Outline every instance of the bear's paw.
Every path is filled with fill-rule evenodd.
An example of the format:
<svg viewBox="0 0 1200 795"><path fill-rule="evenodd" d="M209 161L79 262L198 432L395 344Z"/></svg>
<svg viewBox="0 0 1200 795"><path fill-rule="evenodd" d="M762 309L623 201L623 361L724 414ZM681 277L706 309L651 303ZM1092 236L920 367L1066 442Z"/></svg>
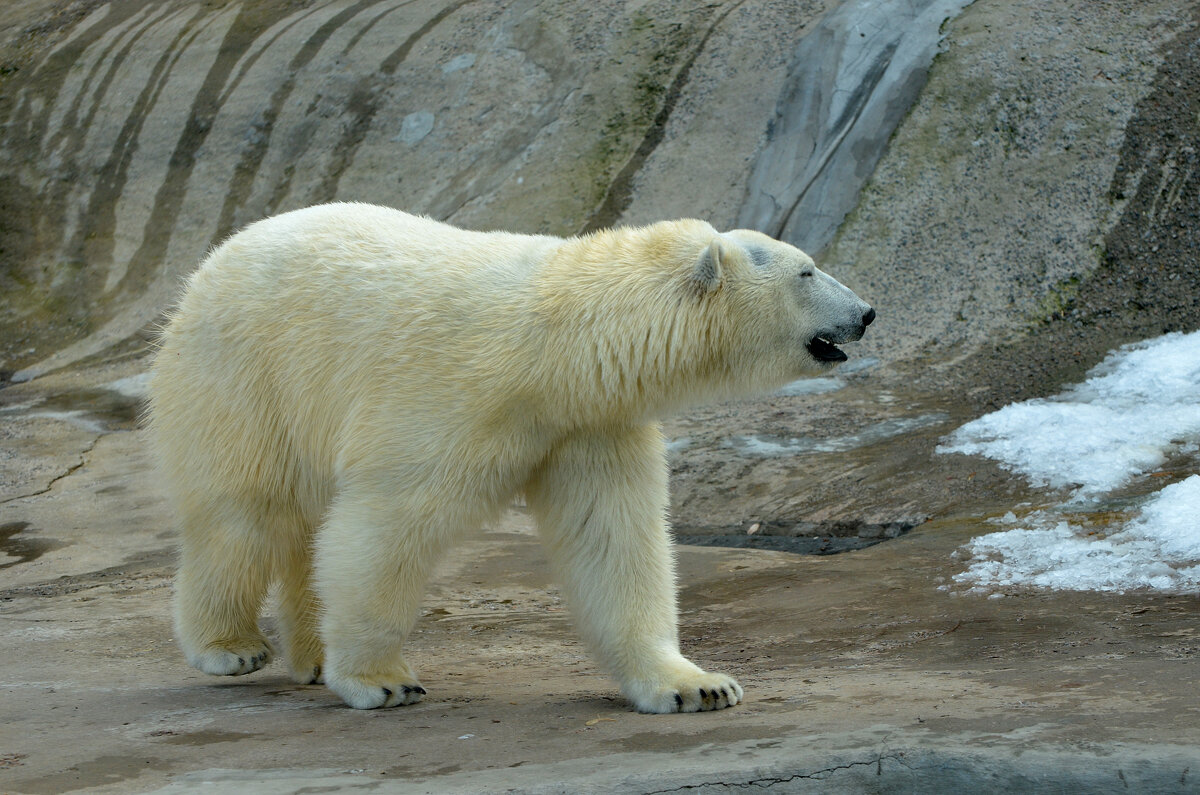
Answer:
<svg viewBox="0 0 1200 795"><path fill-rule="evenodd" d="M378 682L374 679L349 676L332 677L326 676L326 685L341 697L346 704L356 709L370 709L403 706L418 703L426 694L426 690L415 680L404 682Z"/></svg>
<svg viewBox="0 0 1200 795"><path fill-rule="evenodd" d="M190 655L189 662L193 667L205 673L222 676L234 676L247 674L259 670L271 661L274 653L269 643L263 639L247 639L225 644L211 644Z"/></svg>
<svg viewBox="0 0 1200 795"><path fill-rule="evenodd" d="M639 712L660 714L665 713L708 711L723 709L737 704L743 699L744 691L737 681L726 674L698 672L679 676L669 684L647 687L629 687L629 696Z"/></svg>
<svg viewBox="0 0 1200 795"><path fill-rule="evenodd" d="M321 664L318 663L310 664L304 662L298 663L293 662L289 664L289 674L292 680L297 683L303 685L324 684L324 676Z"/></svg>

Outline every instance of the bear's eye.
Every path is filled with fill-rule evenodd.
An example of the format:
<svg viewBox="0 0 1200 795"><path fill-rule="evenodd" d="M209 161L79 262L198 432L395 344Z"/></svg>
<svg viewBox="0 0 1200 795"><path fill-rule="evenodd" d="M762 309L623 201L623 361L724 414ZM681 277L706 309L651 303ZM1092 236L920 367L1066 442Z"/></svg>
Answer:
<svg viewBox="0 0 1200 795"><path fill-rule="evenodd" d="M815 275L813 269L809 268L801 271L799 276L802 278L811 278Z"/></svg>

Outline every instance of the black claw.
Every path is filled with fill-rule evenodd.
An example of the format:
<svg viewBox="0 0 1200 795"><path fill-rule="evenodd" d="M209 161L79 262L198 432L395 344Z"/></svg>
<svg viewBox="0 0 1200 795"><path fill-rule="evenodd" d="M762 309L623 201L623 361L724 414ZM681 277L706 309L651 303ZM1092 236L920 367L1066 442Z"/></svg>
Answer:
<svg viewBox="0 0 1200 795"><path fill-rule="evenodd" d="M239 667L244 667L245 665L245 660L244 658L239 656L238 661L239 659Z"/></svg>
<svg viewBox="0 0 1200 795"><path fill-rule="evenodd" d="M700 688L699 693L702 700L709 698L709 693L704 688Z"/></svg>
<svg viewBox="0 0 1200 795"><path fill-rule="evenodd" d="M426 695L427 691L421 686L417 686L413 688L412 687L412 691L417 693L421 695Z"/></svg>
<svg viewBox="0 0 1200 795"><path fill-rule="evenodd" d="M681 695L677 691L674 695L674 697L677 707L683 707L683 700Z"/></svg>
<svg viewBox="0 0 1200 795"><path fill-rule="evenodd" d="M385 687L386 688L382 688L383 692L384 692L386 697L390 698L393 694L393 692L389 689Z"/></svg>
<svg viewBox="0 0 1200 795"><path fill-rule="evenodd" d="M723 699L724 699L729 702L729 694L727 693L725 688L721 688L720 692Z"/></svg>

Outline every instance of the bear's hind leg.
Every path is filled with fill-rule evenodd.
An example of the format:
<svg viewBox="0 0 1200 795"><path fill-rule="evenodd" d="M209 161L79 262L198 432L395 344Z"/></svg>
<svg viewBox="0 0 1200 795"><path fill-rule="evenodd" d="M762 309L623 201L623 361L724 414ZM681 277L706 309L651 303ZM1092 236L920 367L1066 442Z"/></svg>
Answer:
<svg viewBox="0 0 1200 795"><path fill-rule="evenodd" d="M316 585L322 605L321 636L325 646L324 683L353 708L368 709L418 703L426 693L402 654L403 645L417 617L425 581L453 532L444 517L428 517L390 494L382 497L370 489L360 493L345 488L332 506L324 526L318 533L316 548Z"/></svg>
<svg viewBox="0 0 1200 795"><path fill-rule="evenodd" d="M323 681L323 648L319 635L320 606L314 590L312 562L311 537L307 534L299 538L280 567L279 620L284 652L291 678L299 684L315 684Z"/></svg>
<svg viewBox="0 0 1200 795"><path fill-rule="evenodd" d="M176 580L175 613L177 637L189 664L201 671L215 675L240 675L258 670L273 658L273 650L258 626L258 616L272 578L270 561L261 532L251 514L231 504L219 508L183 509L181 560Z"/></svg>
<svg viewBox="0 0 1200 795"><path fill-rule="evenodd" d="M678 641L674 562L666 525L667 473L664 444L658 426L643 426L609 434L581 435L562 442L539 468L526 486L526 499L535 516L581 634L639 711L661 713L721 709L739 703L744 691L729 675L705 672L681 654Z"/></svg>

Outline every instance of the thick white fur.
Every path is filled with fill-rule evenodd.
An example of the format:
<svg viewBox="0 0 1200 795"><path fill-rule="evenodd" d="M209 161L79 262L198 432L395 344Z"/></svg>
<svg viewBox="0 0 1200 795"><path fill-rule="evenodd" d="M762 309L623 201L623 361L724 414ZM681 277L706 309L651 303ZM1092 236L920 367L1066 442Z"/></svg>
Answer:
<svg viewBox="0 0 1200 795"><path fill-rule="evenodd" d="M289 213L254 224L217 248L197 270L165 331L151 376L151 425L154 443L180 515L183 550L177 584L177 633L190 664L212 674L246 674L268 662L273 651L257 625L267 588L279 583L281 636L291 673L300 682L323 681L354 708L411 704L425 693L401 652L434 561L462 534L494 518L519 492L527 496L584 638L639 711L713 710L739 702L743 690L730 676L706 673L679 654L673 559L666 526L667 487L664 445L656 420L666 412L702 400L768 389L829 367L806 353L805 343L818 333L837 342L861 337L865 304L791 247L746 230L721 235L701 221L675 221L569 239L465 231L393 210L362 204L333 204Z"/></svg>

